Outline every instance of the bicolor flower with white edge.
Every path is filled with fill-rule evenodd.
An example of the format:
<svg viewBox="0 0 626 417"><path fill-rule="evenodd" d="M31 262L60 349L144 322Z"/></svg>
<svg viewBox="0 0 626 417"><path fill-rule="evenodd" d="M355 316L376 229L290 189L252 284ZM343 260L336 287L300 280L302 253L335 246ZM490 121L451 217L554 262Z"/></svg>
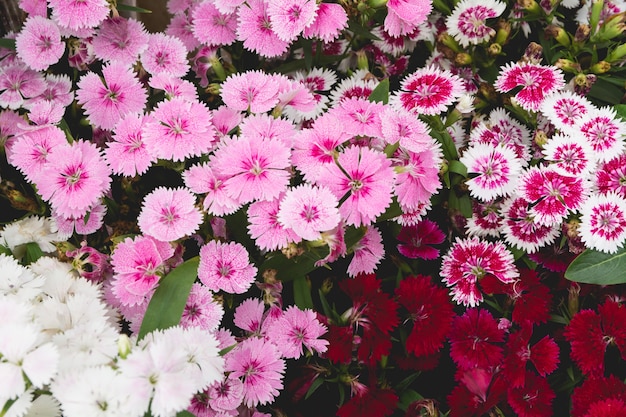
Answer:
<svg viewBox="0 0 626 417"><path fill-rule="evenodd" d="M581 208L581 221L578 231L582 240L587 247L598 250L603 252L614 253L623 246L626 239L626 202L618 193L608 193L603 195L597 194L590 196Z"/></svg>

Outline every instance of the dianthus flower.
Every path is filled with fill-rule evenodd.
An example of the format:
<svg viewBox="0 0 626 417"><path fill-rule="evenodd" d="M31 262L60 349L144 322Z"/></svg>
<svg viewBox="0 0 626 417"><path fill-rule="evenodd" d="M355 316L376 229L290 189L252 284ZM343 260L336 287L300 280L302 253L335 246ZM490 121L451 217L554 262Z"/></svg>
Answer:
<svg viewBox="0 0 626 417"><path fill-rule="evenodd" d="M286 42L290 42L296 39L302 32L306 28L312 24L316 16L318 4L315 0L269 0L268 3L267 13L270 19L272 25L272 29L280 39Z"/></svg>
<svg viewBox="0 0 626 417"><path fill-rule="evenodd" d="M55 126L48 126L43 128L34 130L27 131L20 135L16 136L12 142L10 154L7 158L9 162L23 173L28 181L35 183L39 181L41 175L53 149L58 146L67 146L67 139L63 131L59 128Z"/></svg>
<svg viewBox="0 0 626 417"><path fill-rule="evenodd" d="M623 246L626 239L626 202L621 196L613 192L600 195L593 194L585 201L580 210L581 214L580 223L578 230L580 236L586 247L604 252L614 253Z"/></svg>
<svg viewBox="0 0 626 417"><path fill-rule="evenodd" d="M336 417L352 417L356 416L365 417L385 417L390 416L394 412L398 397L394 391L387 388L384 389L375 387L366 387L360 392L353 396L337 410Z"/></svg>
<svg viewBox="0 0 626 417"><path fill-rule="evenodd" d="M140 55L141 62L146 71L151 74L156 74L162 72L167 72L177 77L182 77L186 75L189 70L189 65L187 59L187 49L179 38L162 33L149 34L148 46Z"/></svg>
<svg viewBox="0 0 626 417"><path fill-rule="evenodd" d="M107 209L105 205L101 203L97 203L90 208L84 215L76 217L74 216L67 217L59 215L53 210L52 212L52 216L57 226L60 239L65 240L69 239L75 232L80 235L89 235L94 233L102 227Z"/></svg>
<svg viewBox="0 0 626 417"><path fill-rule="evenodd" d="M148 44L149 36L144 27L143 23L131 18L113 17L103 21L96 33L91 42L94 55L104 61L117 61L128 66L133 65L138 59L140 54L147 48Z"/></svg>
<svg viewBox="0 0 626 417"><path fill-rule="evenodd" d="M617 400L626 404L626 386L621 379L613 375L609 375L608 377L600 376L596 378L585 378L583 384L575 388L571 397L572 402L571 413L571 417L588 417L588 410L595 404L599 402L604 402L608 400L613 401ZM593 417L605 416L603 414Z"/></svg>
<svg viewBox="0 0 626 417"><path fill-rule="evenodd" d="M237 16L233 13L226 14L219 11L213 2L208 1L199 3L193 10L191 29L196 38L205 45L228 45L236 41Z"/></svg>
<svg viewBox="0 0 626 417"><path fill-rule="evenodd" d="M224 309L222 305L214 300L213 293L202 284L195 282L192 287L181 317L180 324L183 328L192 327L198 327L208 331L212 331L217 329L221 321L224 314Z"/></svg>
<svg viewBox="0 0 626 417"><path fill-rule="evenodd" d="M44 78L41 73L33 70L21 63L15 63L4 66L0 69L0 107L15 110L23 106L25 99L37 97L46 90L46 84Z"/></svg>
<svg viewBox="0 0 626 417"><path fill-rule="evenodd" d="M452 287L451 292L453 300L464 305L473 307L482 302L483 297L477 285L480 280L487 275L492 275L504 283L511 282L520 275L514 264L513 256L501 242L487 242L476 237L469 239L463 239L457 238L450 250L443 258L441 270L441 276L448 287Z"/></svg>
<svg viewBox="0 0 626 417"><path fill-rule="evenodd" d="M194 165L184 171L182 175L186 186L193 192L197 194L206 194L203 203L203 207L208 213L219 216L231 214L237 210L241 205L227 195L224 189L224 185L225 177L216 175L208 164L202 164L200 165Z"/></svg>
<svg viewBox="0 0 626 417"><path fill-rule="evenodd" d="M138 226L144 234L148 235L162 241L173 241L189 235L195 232L198 228L202 221L202 214L195 206L196 198L188 189L182 187L178 188L174 188L158 187L144 198L141 211L137 219Z"/></svg>
<svg viewBox="0 0 626 417"><path fill-rule="evenodd" d="M626 198L626 153L619 154L620 155L601 164L596 168L594 185L597 187L599 193L604 194L615 192L619 194L622 198Z"/></svg>
<svg viewBox="0 0 626 417"><path fill-rule="evenodd" d="M262 335L262 330L263 318L265 310L265 305L262 300L255 298L248 298L241 302L234 311L233 324L239 328L247 332L248 336L258 336Z"/></svg>
<svg viewBox="0 0 626 417"><path fill-rule="evenodd" d="M539 376L527 370L525 377L524 386L508 388L507 397L508 402L511 407L519 417L549 417L553 416L552 402L556 396L550 385L545 378Z"/></svg>
<svg viewBox="0 0 626 417"><path fill-rule="evenodd" d="M572 127L578 123L582 117L591 111L593 107L592 103L583 96L578 95L570 91L558 91L553 94L549 95L544 99L540 109L542 113L546 116L555 127L561 130L568 127Z"/></svg>
<svg viewBox="0 0 626 417"><path fill-rule="evenodd" d="M238 16L237 39L243 42L243 46L247 49L255 52L264 57L269 58L281 55L287 50L289 43L279 38L276 32L272 30L272 24L268 12L268 5L266 1L262 0L249 0L238 8Z"/></svg>
<svg viewBox="0 0 626 417"><path fill-rule="evenodd" d="M271 76L261 71L249 71L244 73L232 74L221 84L221 95L224 102L229 108L240 111L249 111L253 113L262 113L270 110L278 104L278 81Z"/></svg>
<svg viewBox="0 0 626 417"><path fill-rule="evenodd" d="M478 0L463 0L457 3L451 15L447 18L446 23L448 33L456 39L462 46L467 47L471 44L474 45L487 41L496 34L496 30L488 26L486 20L500 16L506 8L506 4L502 2L495 0L482 1Z"/></svg>
<svg viewBox="0 0 626 417"><path fill-rule="evenodd" d="M465 226L468 236L487 237L487 236L496 237L500 236L502 223L502 218L500 215L500 203L496 201L494 202L481 203L476 200L472 202L472 217L467 219L467 222Z"/></svg>
<svg viewBox="0 0 626 417"><path fill-rule="evenodd" d="M441 188L441 181L439 175L439 169L442 159L441 152L438 146L433 145L418 153L399 148L394 157L398 165L395 168L398 173L396 178L394 190L398 198L398 202L405 213L410 212L421 212L430 202L431 197L437 190Z"/></svg>
<svg viewBox="0 0 626 417"><path fill-rule="evenodd" d="M114 128L121 118L132 113L142 113L147 100L147 93L130 67L116 62L112 62L102 68L103 79L93 72L89 72L79 79L76 95L78 103L82 105L89 120L94 126L109 130Z"/></svg>
<svg viewBox="0 0 626 417"><path fill-rule="evenodd" d="M522 88L515 96L521 107L530 111L538 111L545 97L561 89L565 84L562 71L552 66L543 66L538 64L526 63L516 63L512 62L503 66L495 82L495 87L497 91L505 93L521 86Z"/></svg>
<svg viewBox="0 0 626 417"><path fill-rule="evenodd" d="M543 147L542 151L546 160L551 161L551 167L561 174L577 177L586 177L594 166L595 155L593 149L586 141L582 141L570 135L560 134L554 134Z"/></svg>
<svg viewBox="0 0 626 417"><path fill-rule="evenodd" d="M436 245L441 243L445 240L445 235L439 228L436 223L428 219L424 219L413 225L403 226L396 239L401 242L397 247L399 252L406 257L414 259L418 258L428 260L436 259L439 255L439 250L429 245Z"/></svg>
<svg viewBox="0 0 626 417"><path fill-rule="evenodd" d="M486 369L500 365L503 358L503 349L500 344L504 342L504 330L500 329L496 320L487 310L478 308L470 308L462 315L454 318L450 332L448 336L450 341L450 355L456 364L463 370L469 370L473 368L481 368Z"/></svg>
<svg viewBox="0 0 626 417"><path fill-rule="evenodd" d="M304 38L317 38L327 43L332 41L340 35L342 30L346 28L348 21L348 17L346 12L342 5L333 3L319 3L316 16L312 23L304 29L303 34Z"/></svg>
<svg viewBox="0 0 626 417"><path fill-rule="evenodd" d="M65 50L65 45L61 40L60 32L56 24L52 21L44 17L38 16L31 16L26 21L21 31L17 36L15 40L18 57L24 61L32 70L41 71L47 69L50 65L55 64L61 57Z"/></svg>
<svg viewBox="0 0 626 417"><path fill-rule="evenodd" d="M593 149L595 158L601 162L605 162L620 155L625 150L626 146L624 143L626 127L626 123L621 120L616 114L615 110L607 106L600 109L593 109L580 118L577 124L565 130L571 135L578 137L582 135Z"/></svg>
<svg viewBox="0 0 626 417"><path fill-rule="evenodd" d="M104 0L48 0L49 7L52 9L52 19L56 21L59 25L74 31L86 28L92 28L98 26L108 16L110 11L108 2Z"/></svg>
<svg viewBox="0 0 626 417"><path fill-rule="evenodd" d="M152 163L156 162L157 158L149 153L143 139L143 127L152 117L134 113L128 115L120 120L115 129L112 140L106 143L105 158L115 174L127 176L131 176L140 175L146 172Z"/></svg>
<svg viewBox="0 0 626 417"><path fill-rule="evenodd" d="M211 291L218 291L222 290L230 293L241 294L248 290L254 281L256 276L257 270L250 262L248 253L244 246L236 242L224 243L212 240L205 245L200 250L200 262L198 270L198 276L201 282L207 286Z"/></svg>
<svg viewBox="0 0 626 417"><path fill-rule="evenodd" d="M518 197L508 199L503 203L501 208L502 218L502 232L507 243L528 253L535 253L541 248L554 242L560 231L558 224L541 224L535 221L535 215L532 213L530 205L524 198Z"/></svg>
<svg viewBox="0 0 626 417"><path fill-rule="evenodd" d="M196 4L190 8L189 12L176 14L170 20L165 30L165 34L179 39L187 49L189 51L193 51L202 46L201 43L194 34L192 26L193 22L192 14ZM211 65L208 62L206 64Z"/></svg>
<svg viewBox="0 0 626 417"><path fill-rule="evenodd" d="M327 332L327 327L320 323L316 316L316 313L309 309L301 310L295 306L289 306L278 319L272 322L267 332L267 336L278 348L284 358L290 358L299 359L303 354L303 348L305 348L311 353L315 352L322 353L327 350L328 340L319 338Z"/></svg>
<svg viewBox="0 0 626 417"><path fill-rule="evenodd" d="M348 276L354 277L359 274L369 274L374 272L378 264L383 258L385 253L381 233L375 226L368 226L364 235L353 247L354 255L347 269Z"/></svg>
<svg viewBox="0 0 626 417"><path fill-rule="evenodd" d="M470 132L470 144L475 144L480 143L495 146L500 145L510 147L515 151L515 155L522 161L528 161L530 158L530 133L527 127L523 125L514 119L501 107L490 112L489 119L481 122Z"/></svg>
<svg viewBox="0 0 626 417"><path fill-rule="evenodd" d="M302 238L295 233L292 229L284 227L278 220L278 214L280 207L280 198L269 201L258 201L251 203L247 211L248 221L248 234L254 239L257 246L263 250L270 251L285 248L290 242L299 242Z"/></svg>
<svg viewBox="0 0 626 417"><path fill-rule="evenodd" d="M421 24L426 20L432 9L432 2L425 0L391 0L387 2L388 13L384 23L384 29L392 36L397 36L407 35L413 32L417 26Z"/></svg>

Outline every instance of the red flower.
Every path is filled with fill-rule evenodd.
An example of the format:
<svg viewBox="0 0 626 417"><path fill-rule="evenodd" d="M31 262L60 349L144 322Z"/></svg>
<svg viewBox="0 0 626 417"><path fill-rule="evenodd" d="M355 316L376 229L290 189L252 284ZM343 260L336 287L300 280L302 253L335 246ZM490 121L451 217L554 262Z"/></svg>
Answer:
<svg viewBox="0 0 626 417"><path fill-rule="evenodd" d="M623 400L617 399L608 399L606 400L599 401L591 405L585 417L621 417L626 416L626 404Z"/></svg>
<svg viewBox="0 0 626 417"><path fill-rule="evenodd" d="M376 387L370 387L362 393L357 394L339 408L336 415L338 417L385 417L391 415L395 409L398 401L398 397L391 389L380 389Z"/></svg>
<svg viewBox="0 0 626 417"><path fill-rule="evenodd" d="M484 309L473 308L466 311L462 316L458 316L454 319L449 337L451 345L450 354L455 363L461 368L467 370L476 367L487 369L494 367L500 364L503 358L503 348L498 344L504 341L504 331L498 327L498 323L488 311Z"/></svg>
<svg viewBox="0 0 626 417"><path fill-rule="evenodd" d="M406 350L417 356L424 356L433 354L439 351L450 328L454 314L453 308L446 290L432 284L430 277L421 275L406 278L401 281L396 293L399 303L409 311L409 318L413 323L413 328L406 341Z"/></svg>
<svg viewBox="0 0 626 417"><path fill-rule="evenodd" d="M615 399L626 402L626 386L623 382L613 375L606 378L604 377L587 379L582 385L574 390L572 397L571 417L585 417L593 404L599 401L610 399Z"/></svg>
<svg viewBox="0 0 626 417"><path fill-rule="evenodd" d="M397 246L399 252L406 257L414 259L417 258L428 260L436 259L439 255L439 250L427 245L434 245L442 243L445 238L444 234L438 227L436 223L428 219L424 219L416 224L403 227L397 237L398 241L403 242Z"/></svg>
<svg viewBox="0 0 626 417"><path fill-rule="evenodd" d="M487 370L479 368L473 368L473 369L459 373L456 378L462 383L455 387L447 398L450 408L450 415L467 417L482 416L499 403L503 398L506 392L506 383L500 374L495 374Z"/></svg>
<svg viewBox="0 0 626 417"><path fill-rule="evenodd" d="M325 336L329 342L328 348L325 356L334 363L349 363L352 358L353 339L354 335L351 327L346 326L328 325L328 332Z"/></svg>
<svg viewBox="0 0 626 417"><path fill-rule="evenodd" d="M555 394L548 383L545 378L538 376L531 372L526 372L524 386L516 388L509 388L507 395L508 402L512 409L517 413L518 417L550 417L553 415L552 408L552 401L555 397Z"/></svg>
<svg viewBox="0 0 626 417"><path fill-rule="evenodd" d="M598 307L598 313L592 310L582 310L574 316L564 331L565 338L571 343L571 357L585 374L596 377L604 375L604 357L608 345L613 344L618 347L623 359L626 359L626 327L622 324L626 323L626 308L614 301L609 300Z"/></svg>

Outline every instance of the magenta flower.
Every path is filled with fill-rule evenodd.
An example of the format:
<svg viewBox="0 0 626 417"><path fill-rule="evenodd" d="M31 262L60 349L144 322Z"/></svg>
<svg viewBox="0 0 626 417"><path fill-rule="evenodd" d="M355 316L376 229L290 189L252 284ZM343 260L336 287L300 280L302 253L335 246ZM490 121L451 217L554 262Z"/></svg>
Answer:
<svg viewBox="0 0 626 417"><path fill-rule="evenodd" d="M192 287L181 317L180 324L183 327L198 327L208 331L212 331L217 329L221 321L224 314L224 309L222 305L214 300L214 295L210 290L200 283L195 282Z"/></svg>
<svg viewBox="0 0 626 417"><path fill-rule="evenodd" d="M552 162L551 167L561 174L577 177L585 177L591 170L594 166L594 151L586 141L582 141L573 136L557 133L552 136L543 147L542 152L547 160Z"/></svg>
<svg viewBox="0 0 626 417"><path fill-rule="evenodd" d="M83 107L90 121L94 126L109 130L114 128L121 118L131 113L142 113L147 100L147 93L130 68L122 64L112 62L102 68L103 79L91 71L81 77L78 83L77 100Z"/></svg>
<svg viewBox="0 0 626 417"><path fill-rule="evenodd" d="M295 233L292 229L284 227L278 220L278 215L281 198L268 201L258 201L251 204L247 210L248 222L248 233L255 241L256 245L263 250L270 251L285 248L290 243L295 242L299 242L303 239Z"/></svg>
<svg viewBox="0 0 626 417"><path fill-rule="evenodd" d="M231 75L222 83L221 92L222 99L226 105L232 109L240 111L249 111L253 113L262 113L270 110L278 104L278 81L271 76L261 71L250 71Z"/></svg>
<svg viewBox="0 0 626 417"><path fill-rule="evenodd" d="M219 11L213 2L207 1L201 3L194 8L192 13L193 19L191 27L194 35L201 43L211 46L228 45L232 43L236 40L237 17L235 13L224 14Z"/></svg>
<svg viewBox="0 0 626 417"><path fill-rule="evenodd" d="M175 161L182 161L186 158L201 155L213 149L216 137L211 120L212 118L210 110L202 103L198 101L189 101L182 98L173 98L159 103L155 110L151 114L152 118L145 125L143 129L143 139L147 150L153 157L161 159L169 159Z"/></svg>
<svg viewBox="0 0 626 417"><path fill-rule="evenodd" d="M198 270L198 276L201 282L213 291L223 291L236 294L241 294L248 290L255 280L257 268L252 265L249 260L249 254L243 245L234 242L226 243L214 241L210 241L200 249L200 262Z"/></svg>
<svg viewBox="0 0 626 417"><path fill-rule="evenodd" d="M337 199L342 199L347 196L340 206L339 211L346 224L358 226L370 224L388 207L391 201L393 186L395 179L395 174L390 161L383 153L372 149L355 146L350 146L340 153L337 159L337 164L328 164L323 167L317 180L318 185L328 187L333 193Z"/></svg>
<svg viewBox="0 0 626 417"><path fill-rule="evenodd" d="M93 144L83 140L79 140L70 145L61 145L54 147L36 184L43 199L49 201L58 214L65 217L81 217L109 190L111 181L110 170L97 147Z"/></svg>
<svg viewBox="0 0 626 417"><path fill-rule="evenodd" d="M65 45L61 40L61 35L58 27L54 22L44 17L38 16L31 16L26 21L21 31L17 36L15 40L18 57L24 61L31 68L38 71L45 70L51 65L57 62L63 54L65 49Z"/></svg>
<svg viewBox="0 0 626 417"><path fill-rule="evenodd" d="M23 106L25 99L37 97L43 93L46 89L46 83L41 73L35 71L20 62L2 67L0 71L0 107L15 110Z"/></svg>
<svg viewBox="0 0 626 417"><path fill-rule="evenodd" d="M605 162L620 155L625 149L624 139L626 139L626 123L622 121L617 115L614 109L607 106L600 109L594 109L585 114L577 124L566 130L571 135L575 137L584 137L587 141L593 150L595 158L601 162Z"/></svg>
<svg viewBox="0 0 626 417"><path fill-rule="evenodd" d="M542 225L549 225L560 222L569 212L578 210L584 201L587 191L582 179L574 177L561 175L550 167L532 167L520 176L518 193L527 201L533 205L530 213L535 216L535 221Z"/></svg>
<svg viewBox="0 0 626 417"><path fill-rule="evenodd" d="M581 214L579 232L580 236L586 247L605 252L614 253L623 246L626 239L626 202L621 195L611 191L611 193L592 195L585 201L580 210Z"/></svg>
<svg viewBox="0 0 626 417"><path fill-rule="evenodd" d="M145 299L150 297L152 293L156 288L160 279L166 271L165 262L174 255L174 249L169 243L158 241L148 236L139 235L133 239L128 238L116 245L115 249L111 255L111 262L113 269L113 276L112 289L113 293L122 305L132 306L144 303Z"/></svg>
<svg viewBox="0 0 626 417"><path fill-rule="evenodd" d="M225 143L217 149L211 161L211 165L215 173L223 178L225 190L228 196L240 204L244 204L256 200L270 200L278 197L287 187L289 180L289 173L287 169L290 165L290 149L279 140L275 139L270 140L246 138L236 138Z"/></svg>
<svg viewBox="0 0 626 417"><path fill-rule="evenodd" d="M616 192L626 199L626 154L621 154L619 156L599 165L595 173L595 179L594 183L600 193L607 194L605 193Z"/></svg>
<svg viewBox="0 0 626 417"><path fill-rule="evenodd" d="M290 43L280 39L276 33L272 30L272 24L267 10L268 6L266 1L262 0L249 0L238 8L238 16L237 39L243 42L244 47L249 50L253 51L264 57L268 58L278 56L285 52Z"/></svg>
<svg viewBox="0 0 626 417"><path fill-rule="evenodd" d="M67 139L63 131L59 128L55 126L47 126L40 129L31 130L15 137L10 147L10 153L7 155L9 163L19 169L25 176L27 180L34 183L38 182L41 175L53 149L58 146L67 146Z"/></svg>
<svg viewBox="0 0 626 417"><path fill-rule="evenodd" d="M105 0L48 0L49 7L52 9L52 17L59 25L74 31L86 28L92 28L98 26L109 14L109 3Z"/></svg>
<svg viewBox="0 0 626 417"><path fill-rule="evenodd" d="M144 198L141 211L137 219L138 226L143 233L161 241L173 241L189 235L195 232L198 228L202 221L202 213L195 207L196 198L188 189L182 187L173 189L164 187L158 187L150 193Z"/></svg>
<svg viewBox="0 0 626 417"><path fill-rule="evenodd" d="M439 69L432 65L427 67L420 69L405 77L401 82L400 91L392 96L391 101L396 107L401 107L408 111L419 114L434 115L443 112L446 108L457 100L464 92L463 82L460 78L449 71Z"/></svg>
<svg viewBox="0 0 626 417"><path fill-rule="evenodd" d="M565 85L564 80L563 73L555 67L529 63L516 63L512 62L503 66L496 80L495 85L496 90L503 93L508 92L518 87L523 87L515 96L521 107L530 111L538 111L545 97L561 89Z"/></svg>
<svg viewBox="0 0 626 417"><path fill-rule="evenodd" d="M284 358L290 358L299 359L303 354L303 348L305 348L311 353L315 352L322 353L327 350L328 340L319 338L327 332L327 328L322 324L318 320L315 312L309 309L301 310L295 306L290 306L284 312L280 318L274 321L268 330L267 335L270 341L276 345Z"/></svg>
<svg viewBox="0 0 626 417"><path fill-rule="evenodd" d="M148 46L149 36L142 23L132 18L114 17L105 20L100 26L91 42L94 55L104 61L117 61L128 66L132 65L138 60L139 56Z"/></svg>
<svg viewBox="0 0 626 417"><path fill-rule="evenodd" d="M275 345L260 338L253 337L245 340L226 357L224 371L230 373L229 378L238 378L243 381L244 394L243 403L249 407L271 403L283 387L282 380L285 369L285 363Z"/></svg>
<svg viewBox="0 0 626 417"><path fill-rule="evenodd" d="M439 228L436 223L428 219L424 219L416 224L403 227L397 237L397 240L403 243L397 245L398 251L406 257L414 259L419 258L427 260L436 259L439 255L439 250L429 245L437 245L443 242L445 235Z"/></svg>
<svg viewBox="0 0 626 417"><path fill-rule="evenodd" d="M277 34L278 38L286 42L290 42L296 39L302 32L306 28L312 24L316 16L318 5L315 0L269 0L267 11L272 26L272 30Z"/></svg>
<svg viewBox="0 0 626 417"><path fill-rule="evenodd" d="M446 20L446 24L449 34L455 38L462 46L467 47L471 44L475 45L487 41L496 34L496 30L488 26L486 20L500 16L506 8L506 4L496 0L463 0L457 3L452 13Z"/></svg>
<svg viewBox="0 0 626 417"><path fill-rule="evenodd" d="M224 183L225 177L217 176L208 164L194 165L183 172L183 178L187 187L193 192L197 194L206 194L203 203L203 207L208 213L219 216L230 214L239 209L240 205L226 194L224 187Z"/></svg>
<svg viewBox="0 0 626 417"><path fill-rule="evenodd" d="M167 72L177 77L182 77L186 75L189 70L189 65L187 61L187 49L179 38L161 33L149 34L148 46L140 56L141 62L146 71L153 75L162 72Z"/></svg>
<svg viewBox="0 0 626 417"><path fill-rule="evenodd" d="M369 225L366 229L364 236L353 246L353 257L346 270L349 276L354 277L360 274L371 274L376 270L377 266L384 257L385 252L382 240L381 232L374 226Z"/></svg>
<svg viewBox="0 0 626 417"><path fill-rule="evenodd" d="M582 96L576 94L570 91L558 91L545 98L540 108L541 112L545 115L556 128L561 129L572 127L580 121L582 117L588 113L594 107L589 100Z"/></svg>
<svg viewBox="0 0 626 417"><path fill-rule="evenodd" d="M449 336L450 342L450 356L461 369L468 370L475 368L487 369L500 365L503 358L503 349L500 344L504 342L504 330L499 327L497 322L487 309L471 308L462 315L454 318Z"/></svg>
<svg viewBox="0 0 626 417"><path fill-rule="evenodd" d="M443 281L448 287L452 287L451 292L454 301L467 306L474 307L483 301L483 296L477 285L479 281L487 275L491 275L503 283L511 283L520 275L514 264L514 257L501 242L487 242L477 237L465 239L457 238L448 252L442 259L441 274Z"/></svg>
<svg viewBox="0 0 626 417"><path fill-rule="evenodd" d="M151 119L150 116L144 116L134 113L128 115L120 120L115 129L112 141L106 143L105 158L115 174L127 176L131 176L140 175L146 172L152 163L156 162L157 158L150 154L143 139L143 128L147 121Z"/></svg>
<svg viewBox="0 0 626 417"><path fill-rule="evenodd" d="M546 246L554 242L560 231L559 225L555 224L545 225L535 221L535 217L532 213L529 203L523 197L518 197L509 199L502 204L501 210L503 219L502 222L502 232L507 243L529 253L535 253L541 248Z"/></svg>

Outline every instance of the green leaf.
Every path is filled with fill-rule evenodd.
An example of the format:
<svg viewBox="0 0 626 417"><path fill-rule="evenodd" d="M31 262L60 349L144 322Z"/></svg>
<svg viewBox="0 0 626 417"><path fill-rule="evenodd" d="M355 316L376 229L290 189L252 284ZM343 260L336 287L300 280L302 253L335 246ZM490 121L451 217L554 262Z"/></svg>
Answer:
<svg viewBox="0 0 626 417"><path fill-rule="evenodd" d="M361 38L373 40L381 40L381 39L372 33L370 29L365 28L352 20L349 20L348 25L348 29L354 33L356 35L360 36Z"/></svg>
<svg viewBox="0 0 626 417"><path fill-rule="evenodd" d="M467 168L464 164L457 160L451 160L448 167L449 171L453 172L462 176L466 178L468 174L467 169Z"/></svg>
<svg viewBox="0 0 626 417"><path fill-rule="evenodd" d="M15 50L16 48L16 41L13 39L4 38L0 38L0 47L8 49Z"/></svg>
<svg viewBox="0 0 626 417"><path fill-rule="evenodd" d="M324 380L323 379L318 377L313 382L305 395L305 400L309 398L324 382Z"/></svg>
<svg viewBox="0 0 626 417"><path fill-rule="evenodd" d="M179 323L192 286L197 276L197 271L199 263L199 257L197 256L184 262L161 279L157 288L149 304L141 326L138 338L141 339L147 334L158 329L165 329L176 325Z"/></svg>
<svg viewBox="0 0 626 417"><path fill-rule="evenodd" d="M298 276L293 279L294 295L294 301L297 306L301 309L313 309L314 307L313 301L311 295L311 288L306 276Z"/></svg>
<svg viewBox="0 0 626 417"><path fill-rule="evenodd" d="M275 270L277 279L286 282L290 281L299 276L304 276L316 268L315 263L324 257L329 253L329 248L327 246L315 249L310 249L302 255L288 259L282 252L276 252L268 259L259 266L259 276L262 276L264 272L270 269Z"/></svg>
<svg viewBox="0 0 626 417"><path fill-rule="evenodd" d="M619 115L622 119L626 120L626 104L618 104L614 106L614 107L616 111L617 115Z"/></svg>
<svg viewBox="0 0 626 417"><path fill-rule="evenodd" d="M623 95L623 89L617 88L610 82L604 77L598 77L598 78L591 88L588 94L591 97L602 103L613 105L621 102Z"/></svg>
<svg viewBox="0 0 626 417"><path fill-rule="evenodd" d="M23 264L28 265L36 261L44 255L38 244L34 242L30 242L26 244L26 250L25 255L23 259Z"/></svg>
<svg viewBox="0 0 626 417"><path fill-rule="evenodd" d="M0 245L0 254L4 254L8 256L12 256L12 252L11 251L9 248L2 245Z"/></svg>
<svg viewBox="0 0 626 417"><path fill-rule="evenodd" d="M613 254L587 249L571 262L565 273L565 277L572 281L583 283L602 285L621 284L626 282L626 248L622 248Z"/></svg>
<svg viewBox="0 0 626 417"><path fill-rule="evenodd" d="M468 194L463 194L459 197L453 189L449 194L449 206L454 209L457 209L464 217L468 218L472 217L472 212L471 201Z"/></svg>
<svg viewBox="0 0 626 417"><path fill-rule="evenodd" d="M176 415L176 417L195 417L195 415L186 410L185 410L178 412Z"/></svg>
<svg viewBox="0 0 626 417"><path fill-rule="evenodd" d="M118 10L135 12L140 13L152 13L152 11L150 10L124 4L118 3L116 7L117 9Z"/></svg>
<svg viewBox="0 0 626 417"><path fill-rule="evenodd" d="M371 102L382 102L383 104L387 104L389 99L389 81L386 77L378 84L369 96L368 99Z"/></svg>
<svg viewBox="0 0 626 417"><path fill-rule="evenodd" d="M308 70L310 70L312 66L313 59L312 46L312 41L309 39L305 39L303 38L302 40L304 56L305 68Z"/></svg>
<svg viewBox="0 0 626 417"><path fill-rule="evenodd" d="M417 392L411 389L407 389L400 394L400 398L397 406L402 410L406 411L409 405L414 402L422 400L424 397Z"/></svg>

